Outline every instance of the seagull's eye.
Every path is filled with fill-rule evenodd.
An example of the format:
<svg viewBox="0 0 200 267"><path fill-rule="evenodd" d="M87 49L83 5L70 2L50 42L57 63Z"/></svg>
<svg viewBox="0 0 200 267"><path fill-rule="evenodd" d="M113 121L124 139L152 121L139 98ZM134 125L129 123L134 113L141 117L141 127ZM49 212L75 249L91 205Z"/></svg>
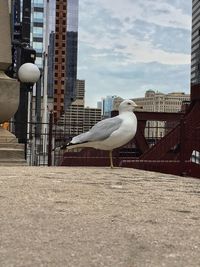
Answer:
<svg viewBox="0 0 200 267"><path fill-rule="evenodd" d="M129 102L126 104L131 105L131 103Z"/></svg>

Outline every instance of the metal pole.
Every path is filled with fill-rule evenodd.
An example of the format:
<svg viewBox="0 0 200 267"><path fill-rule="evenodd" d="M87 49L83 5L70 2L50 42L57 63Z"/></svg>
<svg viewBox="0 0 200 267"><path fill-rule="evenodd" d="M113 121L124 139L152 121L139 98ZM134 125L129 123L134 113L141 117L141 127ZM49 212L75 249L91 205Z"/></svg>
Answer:
<svg viewBox="0 0 200 267"><path fill-rule="evenodd" d="M47 88L48 70L48 45L49 27L49 0L47 0L46 3L46 25L45 40L45 44L44 61L44 80L43 97L43 121L42 119L43 127L43 132L45 133L47 130L47 126L48 120L47 122L48 116L47 117L48 107L48 103ZM43 150L44 154L46 152L46 148L44 145Z"/></svg>
<svg viewBox="0 0 200 267"><path fill-rule="evenodd" d="M48 166L52 166L52 145L53 129L53 113L51 110L49 117L49 128L48 143Z"/></svg>
<svg viewBox="0 0 200 267"><path fill-rule="evenodd" d="M36 84L36 93L35 110L35 114L36 128L35 137L40 137L41 133L41 77L38 82Z"/></svg>

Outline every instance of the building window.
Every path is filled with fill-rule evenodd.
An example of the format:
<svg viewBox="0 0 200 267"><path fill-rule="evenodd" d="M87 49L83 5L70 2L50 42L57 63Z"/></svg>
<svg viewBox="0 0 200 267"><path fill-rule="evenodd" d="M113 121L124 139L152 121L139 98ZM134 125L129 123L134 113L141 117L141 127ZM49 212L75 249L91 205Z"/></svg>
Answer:
<svg viewBox="0 0 200 267"><path fill-rule="evenodd" d="M40 35L42 36L43 34L43 28L41 27L33 27L33 34Z"/></svg>
<svg viewBox="0 0 200 267"><path fill-rule="evenodd" d="M44 14L42 13L44 12L34 12L33 17L34 17L34 21L43 21Z"/></svg>
<svg viewBox="0 0 200 267"><path fill-rule="evenodd" d="M35 7L43 8L44 4L43 2L45 1L42 0L34 0L34 4L33 2L34 6Z"/></svg>

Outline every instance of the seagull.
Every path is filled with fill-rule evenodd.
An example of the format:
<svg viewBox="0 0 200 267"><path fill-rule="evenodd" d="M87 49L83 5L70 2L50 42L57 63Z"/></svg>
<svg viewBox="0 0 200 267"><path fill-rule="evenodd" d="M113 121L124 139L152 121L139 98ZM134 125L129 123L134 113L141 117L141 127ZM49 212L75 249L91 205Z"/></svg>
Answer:
<svg viewBox="0 0 200 267"><path fill-rule="evenodd" d="M111 168L114 168L112 154L113 149L120 147L126 144L135 136L137 128L137 119L133 111L137 105L134 101L130 100L124 100L119 106L119 115L114 117L105 119L95 124L89 131L76 136L72 138L72 139L69 143L62 146L59 148L68 150L72 149L77 148L91 147L96 149L105 150L109 151L110 165Z"/></svg>

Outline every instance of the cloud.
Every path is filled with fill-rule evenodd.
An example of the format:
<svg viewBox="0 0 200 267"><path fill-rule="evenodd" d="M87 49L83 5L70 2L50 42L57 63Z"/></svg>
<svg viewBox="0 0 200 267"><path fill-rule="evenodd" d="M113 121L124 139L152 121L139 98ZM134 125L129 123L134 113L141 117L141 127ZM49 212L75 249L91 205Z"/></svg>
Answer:
<svg viewBox="0 0 200 267"><path fill-rule="evenodd" d="M129 94L131 91L143 93L144 88L151 86L159 90L168 90L165 88L175 85L175 89L188 90L189 86L190 47L191 5L181 3L177 0L174 1L170 0L122 0L81 0L80 5L79 34L79 64L78 76L83 79L86 79L86 98L88 104L93 103L96 95L96 103L100 96L121 93L119 88L123 88L123 94Z"/></svg>
<svg viewBox="0 0 200 267"><path fill-rule="evenodd" d="M182 9L182 3L180 3L180 6L174 5L173 1L155 0L122 0L124 1L118 0L109 0L111 1L103 0L94 0L92 1L84 0L79 4L83 5L81 7L94 10L101 9L105 11L113 17L118 19L122 22L129 26L130 22L131 22L137 19L141 19L147 22L156 24L164 26L168 26L177 28L190 29L191 25L191 16Z"/></svg>
<svg viewBox="0 0 200 267"><path fill-rule="evenodd" d="M183 29L167 27L163 27L152 23L148 23L144 21L138 20L136 20L133 26L128 32L139 40L145 40L151 42L152 46L156 48L160 48L165 51L170 52L174 52L178 53L180 52L188 54L188 51L190 51L190 38L188 38L190 31Z"/></svg>
<svg viewBox="0 0 200 267"><path fill-rule="evenodd" d="M107 52L103 52L103 56L107 56L111 54L118 56L121 52L126 56L126 60L122 64L128 64L134 62L144 62L149 63L147 62L155 61L159 62L163 64L190 64L190 54L182 53L179 48L176 47L177 52L168 52L162 43L162 49L159 45L159 43L156 43L156 40L145 39L141 40L135 35L129 33L125 33L123 36L119 35L112 39L112 34L106 33L102 36L96 39L96 35L90 34L86 32L81 34L81 39L91 48L95 49L95 55L91 55L91 57L102 57L102 50ZM170 41L173 43L173 36Z"/></svg>

